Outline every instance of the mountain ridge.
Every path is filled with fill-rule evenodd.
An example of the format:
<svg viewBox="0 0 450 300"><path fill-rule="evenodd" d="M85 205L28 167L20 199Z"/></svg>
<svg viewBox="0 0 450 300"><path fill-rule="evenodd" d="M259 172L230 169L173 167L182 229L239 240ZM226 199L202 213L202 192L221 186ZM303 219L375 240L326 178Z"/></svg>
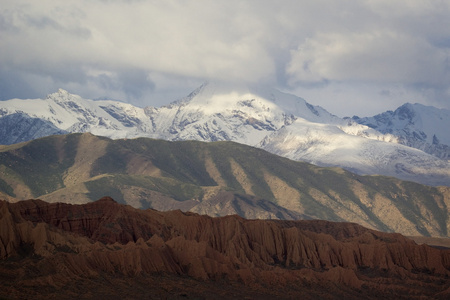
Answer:
<svg viewBox="0 0 450 300"><path fill-rule="evenodd" d="M45 99L27 100L14 99L0 102L0 116L5 116L20 113L52 123L55 127L68 132L88 132L116 139L122 138L148 137L168 140L233 141L262 148L278 155L286 156L291 159L305 161L322 166L338 166L359 174L380 174L432 185L450 185L450 163L446 159L447 139L442 136L442 130L436 133L431 144L420 139L422 131L412 130L409 139L399 133L405 131L379 131L364 124L364 119L341 119L331 114L321 107L309 104L302 98L265 87L240 87L236 89L216 83L209 83L203 85L188 96L169 105L158 108L150 107L140 108L121 102L105 100L94 101L85 99L62 90L50 95ZM9 136L0 136L0 141L21 141L19 133L17 138L13 139ZM20 124L24 120L18 118L15 125L12 121L10 126L21 128ZM15 132L5 127L6 132ZM49 130L47 136L55 132ZM434 157L426 152L434 153Z"/></svg>
<svg viewBox="0 0 450 300"><path fill-rule="evenodd" d="M323 168L274 155L261 149L229 141L212 142L155 140L146 138L114 140L86 133L45 137L18 145L0 146L0 196L12 202L36 197L50 202L86 203L108 195L120 202L144 209L151 208L162 210L180 209L214 216L236 214L246 218L281 219L326 219L332 221L350 221L378 230L399 232L409 236L418 235L447 237L450 227L450 189L446 187L432 187L381 176L360 176L338 168Z"/></svg>
<svg viewBox="0 0 450 300"><path fill-rule="evenodd" d="M420 104L405 103L394 111L389 111L370 117L363 118L353 117L353 120L361 124L366 125L383 133L393 134L399 137L399 143L419 149L448 161L450 154L450 136L444 134L440 132L436 133L436 128L450 128L450 111Z"/></svg>
<svg viewBox="0 0 450 300"><path fill-rule="evenodd" d="M117 203L110 198L103 198L98 201L82 205L76 205L30 200L11 203L0 200L0 274L5 280L0 280L0 295L40 299L68 297L90 298L101 295L112 299L152 297L189 297L224 298L247 297L307 299L325 298L368 299L409 299L419 297L446 299L449 295L450 251L417 244L398 234L378 232L352 223L336 223L317 220L303 221L248 220L235 216L216 218L178 211L162 212L151 210L140 210Z"/></svg>

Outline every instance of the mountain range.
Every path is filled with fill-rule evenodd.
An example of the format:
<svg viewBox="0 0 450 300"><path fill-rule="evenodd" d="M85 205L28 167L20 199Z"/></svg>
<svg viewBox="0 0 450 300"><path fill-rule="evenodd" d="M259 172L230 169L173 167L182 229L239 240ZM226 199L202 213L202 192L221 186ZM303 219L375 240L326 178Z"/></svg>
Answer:
<svg viewBox="0 0 450 300"><path fill-rule="evenodd" d="M450 187L434 187L383 176L361 176L336 167L322 167L277 156L261 149L229 141L208 142L190 141L168 141L148 138L122 139L115 140L86 133L78 134L55 135L13 145L0 146L0 198L13 202L24 199L38 198L49 202L88 203L109 195L120 203L143 209L151 208L164 211L177 209L215 216L235 214L248 219L322 219L332 221L354 222L369 228L412 236L448 237L450 226Z"/></svg>
<svg viewBox="0 0 450 300"><path fill-rule="evenodd" d="M398 137L399 143L415 148L419 149L443 159L448 160L450 156L450 134L445 134L445 129L450 127L450 115L448 110L434 108L434 107L417 104L406 103L394 111L390 111L368 118L352 117L356 122L366 125L384 134L391 134Z"/></svg>
<svg viewBox="0 0 450 300"><path fill-rule="evenodd" d="M378 232L353 223L336 223L318 220L299 221L249 220L234 216L216 218L178 211L162 212L150 209L143 210L116 203L113 199L106 197L92 203L77 205L30 200L11 203L0 200L0 297L7 299L206 299L447 299L450 295L450 250L421 245L399 234Z"/></svg>
<svg viewBox="0 0 450 300"><path fill-rule="evenodd" d="M88 100L61 90L42 99L32 99L28 100L14 99L0 102L0 144L12 144L48 135L81 132L87 132L116 139L125 138L147 137L175 141L183 140L214 141L232 141L264 149L272 153L295 160L305 161L321 166L337 166L359 174L379 174L431 185L450 185L450 164L448 160L450 136L446 128L450 128L450 111L416 104L406 104L393 112L388 112L369 118L338 118L320 107L311 105L299 97L266 87L231 86L215 83L206 83L184 98L162 107L151 107L139 108L127 103L109 100Z"/></svg>
<svg viewBox="0 0 450 300"><path fill-rule="evenodd" d="M372 117L339 118L295 96L264 87L233 87L211 83L202 86L185 98L166 106L141 108L118 101L85 99L61 90L42 99L21 100L16 99L0 102L0 193L0 261L0 299L94 298L123 299L127 298L302 299L448 299L450 267L450 182L448 125L450 112L416 104L406 104L395 110Z"/></svg>

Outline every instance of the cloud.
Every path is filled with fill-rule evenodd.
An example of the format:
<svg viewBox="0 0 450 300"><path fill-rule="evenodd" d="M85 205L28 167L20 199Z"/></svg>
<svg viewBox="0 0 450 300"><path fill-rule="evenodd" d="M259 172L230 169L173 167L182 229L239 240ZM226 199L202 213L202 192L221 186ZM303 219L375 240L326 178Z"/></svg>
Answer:
<svg viewBox="0 0 450 300"><path fill-rule="evenodd" d="M434 47L424 39L396 32L375 30L371 32L343 33L330 33L320 34L304 42L295 50L291 51L291 60L286 71L291 75L291 84L298 82L314 82L326 80L331 81L358 81L380 83L400 82L406 84L417 84L424 83L432 85L442 85L448 83L448 50Z"/></svg>
<svg viewBox="0 0 450 300"><path fill-rule="evenodd" d="M259 82L294 91L305 90L307 94L328 97L331 91L338 86L342 97L362 94L358 90L381 95L380 91L407 90L406 94L419 100L450 108L449 99L450 8L446 1L400 0L396 1L374 0L356 1L344 0L290 1L255 0L239 1L235 0L221 1L192 0L178 1L72 0L60 1L4 0L0 9L0 73L3 90L0 97L21 96L40 97L61 87L86 97L96 98L106 96L121 99L142 105L159 105L182 96L205 80L215 80ZM377 98L378 108L393 98L367 96L367 101Z"/></svg>

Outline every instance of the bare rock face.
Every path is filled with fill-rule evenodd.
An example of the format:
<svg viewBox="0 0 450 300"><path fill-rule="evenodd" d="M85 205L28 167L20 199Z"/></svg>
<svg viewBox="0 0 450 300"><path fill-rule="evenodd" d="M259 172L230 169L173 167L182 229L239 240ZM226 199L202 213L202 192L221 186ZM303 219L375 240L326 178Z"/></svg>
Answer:
<svg viewBox="0 0 450 300"><path fill-rule="evenodd" d="M426 245L419 245L401 235L378 232L352 223L338 223L316 220L294 221L262 220L249 220L234 216L216 218L178 211L160 212L153 210L139 210L116 203L110 198L103 198L97 202L81 205L54 203L50 204L39 200L31 200L12 203L0 201L0 262L1 296L44 298L57 296L91 298L100 296L118 298L125 296L133 298L179 296L227 298L280 298L330 299L346 297L350 299L371 298L448 298L450 294L450 250L433 248Z"/></svg>

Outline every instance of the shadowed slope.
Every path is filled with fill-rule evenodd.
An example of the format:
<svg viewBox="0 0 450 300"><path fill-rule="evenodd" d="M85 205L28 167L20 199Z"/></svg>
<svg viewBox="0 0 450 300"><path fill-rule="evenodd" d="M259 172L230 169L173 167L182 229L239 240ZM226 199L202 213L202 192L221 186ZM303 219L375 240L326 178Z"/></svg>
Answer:
<svg viewBox="0 0 450 300"><path fill-rule="evenodd" d="M422 296L444 298L449 296L450 252L416 244L401 235L378 232L350 223L335 223L324 221L304 221L248 220L235 216L216 218L178 211L162 212L151 210L140 210L118 204L109 198L83 205L73 205L32 200L15 203L0 202L0 252L2 259L0 276L13 275L17 279L4 281L5 292L23 293L30 289L38 289L42 284L52 287L48 294L72 293L77 281L86 284L87 288L99 285L102 291L113 282L118 281L122 284L132 281L137 285L153 282L158 275L165 285L172 281L174 275L187 282L195 279L199 289L185 287L185 291L194 295L206 297L208 292L221 291L230 298L236 287L251 292L256 289L267 292L266 296L292 298L302 296L309 298L357 297L412 298ZM102 285L101 278L108 279Z"/></svg>

